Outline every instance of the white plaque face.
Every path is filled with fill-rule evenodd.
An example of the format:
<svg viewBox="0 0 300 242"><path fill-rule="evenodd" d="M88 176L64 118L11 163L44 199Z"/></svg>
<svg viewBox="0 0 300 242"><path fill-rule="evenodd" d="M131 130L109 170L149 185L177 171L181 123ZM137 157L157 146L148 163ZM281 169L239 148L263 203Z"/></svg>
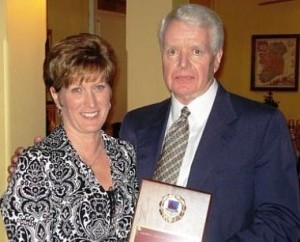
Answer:
<svg viewBox="0 0 300 242"><path fill-rule="evenodd" d="M212 195L198 191L154 181L148 180L143 180L141 185L139 197L129 241L132 242L183 242L198 242L202 241L211 197Z"/></svg>

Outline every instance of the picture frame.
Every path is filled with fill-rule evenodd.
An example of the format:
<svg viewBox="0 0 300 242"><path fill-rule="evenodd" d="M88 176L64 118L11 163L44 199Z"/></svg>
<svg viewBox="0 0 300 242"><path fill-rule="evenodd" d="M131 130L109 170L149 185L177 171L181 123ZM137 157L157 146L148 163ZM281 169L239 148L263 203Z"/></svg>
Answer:
<svg viewBox="0 0 300 242"><path fill-rule="evenodd" d="M272 4L285 2L292 1L294 0L257 0L259 6L260 5L267 5Z"/></svg>
<svg viewBox="0 0 300 242"><path fill-rule="evenodd" d="M252 35L251 52L251 91L298 91L299 73L299 34L281 34L279 35Z"/></svg>

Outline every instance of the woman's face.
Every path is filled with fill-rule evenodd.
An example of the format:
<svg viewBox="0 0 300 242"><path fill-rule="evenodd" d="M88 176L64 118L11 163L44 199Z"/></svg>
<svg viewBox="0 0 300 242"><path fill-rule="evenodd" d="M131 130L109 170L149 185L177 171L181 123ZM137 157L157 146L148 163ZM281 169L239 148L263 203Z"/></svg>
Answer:
<svg viewBox="0 0 300 242"><path fill-rule="evenodd" d="M107 118L111 105L111 99L112 91L110 86L106 83L102 77L98 77L100 78L93 82L84 82L80 83L75 81L68 88L62 87L58 93L52 87L50 90L53 98L57 106L61 111L62 119L66 130L79 134L98 133L101 128L105 122Z"/></svg>

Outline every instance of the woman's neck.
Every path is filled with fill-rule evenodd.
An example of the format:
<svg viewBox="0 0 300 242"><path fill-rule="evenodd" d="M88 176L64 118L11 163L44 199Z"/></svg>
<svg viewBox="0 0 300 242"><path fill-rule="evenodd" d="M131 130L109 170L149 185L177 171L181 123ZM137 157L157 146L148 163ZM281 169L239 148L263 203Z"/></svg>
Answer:
<svg viewBox="0 0 300 242"><path fill-rule="evenodd" d="M73 132L66 130L68 138L69 138L73 147L81 158L87 165L92 166L96 163L100 155L101 154L105 151L104 146L104 145L100 132L98 133L84 134L76 134Z"/></svg>

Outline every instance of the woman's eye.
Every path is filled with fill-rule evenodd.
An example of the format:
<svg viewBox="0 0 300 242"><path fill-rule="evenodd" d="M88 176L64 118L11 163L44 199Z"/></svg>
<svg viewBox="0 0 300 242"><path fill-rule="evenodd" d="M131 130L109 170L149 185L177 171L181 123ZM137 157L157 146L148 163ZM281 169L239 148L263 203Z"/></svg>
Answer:
<svg viewBox="0 0 300 242"><path fill-rule="evenodd" d="M73 87L72 89L71 87L71 92L74 93L81 93L82 92L82 88L78 87Z"/></svg>
<svg viewBox="0 0 300 242"><path fill-rule="evenodd" d="M97 90L102 90L106 87L105 83L102 83L95 86L96 91Z"/></svg>

